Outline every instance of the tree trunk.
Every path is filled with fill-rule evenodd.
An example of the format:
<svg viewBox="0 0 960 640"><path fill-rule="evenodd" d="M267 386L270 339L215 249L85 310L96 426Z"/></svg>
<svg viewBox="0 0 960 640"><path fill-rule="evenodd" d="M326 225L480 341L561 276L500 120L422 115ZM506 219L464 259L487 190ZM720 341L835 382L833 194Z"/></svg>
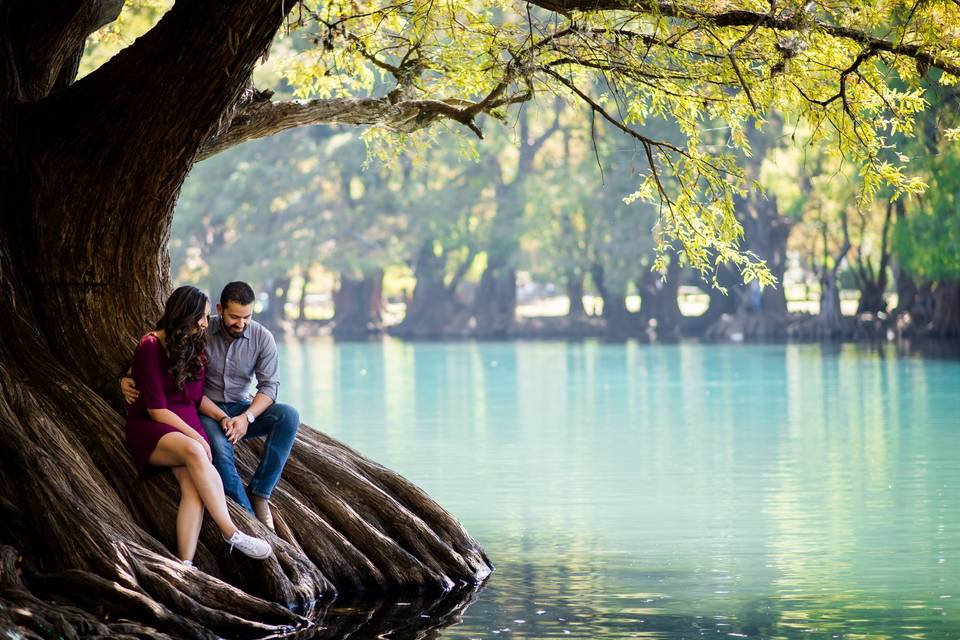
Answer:
<svg viewBox="0 0 960 640"><path fill-rule="evenodd" d="M682 314L679 307L678 294L682 269L678 260L674 256L669 263L666 275L659 272L648 272L635 283L640 294L641 300L640 316L641 325L650 325L658 340L674 340L680 337Z"/></svg>
<svg viewBox="0 0 960 640"><path fill-rule="evenodd" d="M466 334L468 317L454 294L460 279L455 276L449 286L445 283L446 267L446 258L442 255L437 255L434 248L434 241L430 239L423 243L417 257L414 268L414 274L416 281L412 298L409 302L404 319L400 324L390 329L390 333L401 337L417 339L459 336ZM463 273L469 268L467 264L462 267ZM467 262L473 262L471 257Z"/></svg>
<svg viewBox="0 0 960 640"><path fill-rule="evenodd" d="M823 338L844 337L848 332L848 323L842 313L839 292L839 284L836 270L827 270L821 279L820 309L815 322L817 337Z"/></svg>
<svg viewBox="0 0 960 640"><path fill-rule="evenodd" d="M860 282L860 298L856 312L858 316L862 314L870 314L875 316L880 313L886 313L887 309L887 304L884 297L886 289L887 280L885 272L880 272L875 279L867 279Z"/></svg>
<svg viewBox="0 0 960 640"><path fill-rule="evenodd" d="M382 288L384 272L381 268L363 274L363 278L357 279L344 272L340 273L340 287L334 295L335 314L333 335L338 338L355 339L381 333L383 329L382 313L383 309Z"/></svg>
<svg viewBox="0 0 960 640"><path fill-rule="evenodd" d="M712 322L705 332L706 337L724 339L767 339L785 336L790 321L783 280L786 269L786 247L794 222L780 215L776 198L754 192L748 197L735 197L737 217L744 229L744 248L753 252L765 261L776 281L776 285L765 287L759 292L755 281L744 285L738 282L731 292L731 299L720 306L735 305L735 309L712 318Z"/></svg>
<svg viewBox="0 0 960 640"><path fill-rule="evenodd" d="M273 278L267 281L266 288L268 295L268 304L267 313L260 316L260 321L274 332L283 332L286 319L285 307L290 287L291 278L288 275L283 277Z"/></svg>
<svg viewBox="0 0 960 640"><path fill-rule="evenodd" d="M565 278L569 307L567 318L570 322L575 322L583 320L587 318L587 313L583 303L585 274L571 271L567 273Z"/></svg>
<svg viewBox="0 0 960 640"><path fill-rule="evenodd" d="M241 527L269 537L276 553L260 564L232 555L210 522L204 529L196 559L200 570L185 570L173 556L178 491L170 473L138 481L124 443L116 374L126 368L136 342L157 317L170 285L165 247L176 196L198 152L238 96L292 4L273 0L178 2L154 28L93 73L73 85L58 78L89 32L68 19L57 48L33 46L44 38L57 38L51 24L74 7L81 18L95 3L77 2L35 23L5 3L0 7L0 40L11 45L0 51L0 236L0 416L4 464L0 466L0 538L7 546L0 548L0 615L33 637L133 634L202 638L264 636L283 632L320 616L320 604L338 590L447 589L458 583L476 583L490 572L490 563L459 523L410 483L310 428L302 429L275 498L278 537L234 506L231 513ZM252 445L238 448L239 467L248 474L254 462Z"/></svg>
<svg viewBox="0 0 960 640"><path fill-rule="evenodd" d="M307 291L308 287L311 282L310 272L309 274L309 267L304 275L301 294L298 304L298 314L297 318L299 323L306 323Z"/></svg>
<svg viewBox="0 0 960 640"><path fill-rule="evenodd" d="M933 317L927 332L931 336L941 338L960 338L960 281L954 280L938 283L933 292L934 304Z"/></svg>
<svg viewBox="0 0 960 640"><path fill-rule="evenodd" d="M626 305L626 287L617 287L607 281L603 267L598 264L594 264L591 269L591 275L595 286L600 294L603 303L602 316L604 320L604 337L609 340L620 341L630 337L638 337L644 334L642 325L639 319L639 314L630 312Z"/></svg>
<svg viewBox="0 0 960 640"><path fill-rule="evenodd" d="M505 338L515 324L517 300L516 283L516 269L490 264L484 271L474 300L473 313L475 324L472 334L483 338Z"/></svg>
<svg viewBox="0 0 960 640"><path fill-rule="evenodd" d="M726 289L727 294L708 283L702 285L709 298L708 307L702 315L693 317L683 317L681 323L681 333L686 336L700 337L706 336L712 327L725 316L731 316L736 313L739 307L739 297L735 289L742 281L739 276L729 268L718 264L716 274L718 284Z"/></svg>

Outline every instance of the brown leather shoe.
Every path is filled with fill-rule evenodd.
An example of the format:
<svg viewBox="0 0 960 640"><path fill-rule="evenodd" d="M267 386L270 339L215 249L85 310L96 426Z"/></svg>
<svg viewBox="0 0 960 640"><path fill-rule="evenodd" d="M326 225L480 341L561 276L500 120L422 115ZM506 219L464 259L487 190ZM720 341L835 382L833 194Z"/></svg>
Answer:
<svg viewBox="0 0 960 640"><path fill-rule="evenodd" d="M256 516L258 520L272 531L275 531L274 522L268 499L258 496L251 496L251 502Z"/></svg>

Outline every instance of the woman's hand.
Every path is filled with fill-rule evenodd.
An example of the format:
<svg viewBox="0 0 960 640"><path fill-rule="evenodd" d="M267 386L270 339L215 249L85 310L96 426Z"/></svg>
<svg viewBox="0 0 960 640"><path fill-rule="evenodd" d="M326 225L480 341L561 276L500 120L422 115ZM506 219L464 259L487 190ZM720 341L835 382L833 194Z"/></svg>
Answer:
<svg viewBox="0 0 960 640"><path fill-rule="evenodd" d="M212 462L212 452L208 442L202 437L198 437L194 439L196 439L201 445L207 457L208 461Z"/></svg>

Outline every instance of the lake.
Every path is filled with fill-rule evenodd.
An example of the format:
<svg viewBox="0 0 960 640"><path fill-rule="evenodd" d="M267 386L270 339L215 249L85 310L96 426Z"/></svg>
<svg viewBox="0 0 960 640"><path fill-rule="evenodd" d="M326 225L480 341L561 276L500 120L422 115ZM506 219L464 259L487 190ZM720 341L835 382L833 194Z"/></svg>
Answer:
<svg viewBox="0 0 960 640"><path fill-rule="evenodd" d="M281 344L281 399L300 408L303 420L411 479L459 518L484 547L497 569L457 624L429 633L444 638L960 638L960 360L899 356L891 346L820 345L608 344L595 342L429 343L344 343L318 338Z"/></svg>

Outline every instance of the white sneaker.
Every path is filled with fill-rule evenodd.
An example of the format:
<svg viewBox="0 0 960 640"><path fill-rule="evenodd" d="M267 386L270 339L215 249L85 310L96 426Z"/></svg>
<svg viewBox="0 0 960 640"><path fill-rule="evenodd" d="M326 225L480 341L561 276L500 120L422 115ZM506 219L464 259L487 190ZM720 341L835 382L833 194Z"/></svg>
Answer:
<svg viewBox="0 0 960 640"><path fill-rule="evenodd" d="M230 546L231 553L235 548L245 555L251 558L260 560L268 558L272 553L272 548L266 540L248 535L238 530L226 541Z"/></svg>

